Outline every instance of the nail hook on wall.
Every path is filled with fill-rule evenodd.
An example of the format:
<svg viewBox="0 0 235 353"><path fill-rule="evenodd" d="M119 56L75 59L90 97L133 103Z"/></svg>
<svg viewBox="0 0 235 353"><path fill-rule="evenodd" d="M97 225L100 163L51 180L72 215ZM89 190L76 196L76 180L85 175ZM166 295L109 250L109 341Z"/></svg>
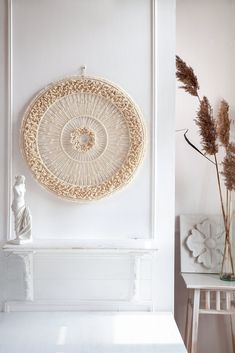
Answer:
<svg viewBox="0 0 235 353"><path fill-rule="evenodd" d="M81 68L81 76L85 76L86 72L86 67L87 69L86 65L82 65Z"/></svg>

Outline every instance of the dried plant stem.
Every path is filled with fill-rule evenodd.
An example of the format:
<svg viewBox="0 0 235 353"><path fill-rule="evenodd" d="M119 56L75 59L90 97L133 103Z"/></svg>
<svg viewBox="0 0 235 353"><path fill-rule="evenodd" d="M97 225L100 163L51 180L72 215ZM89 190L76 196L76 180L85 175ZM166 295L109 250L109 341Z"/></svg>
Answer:
<svg viewBox="0 0 235 353"><path fill-rule="evenodd" d="M232 275L234 275L234 267L232 253L231 249L231 245L229 237L229 234L226 230L226 234L224 248L224 254L226 254L226 248L228 245L228 255L230 260L232 272ZM224 256L222 261L221 272L220 274L222 275L222 271L224 264L225 260L225 256Z"/></svg>
<svg viewBox="0 0 235 353"><path fill-rule="evenodd" d="M226 212L228 228L230 230L232 220L231 205L232 200L231 197L232 199L232 194L231 190L226 189Z"/></svg>
<svg viewBox="0 0 235 353"><path fill-rule="evenodd" d="M231 192L232 191L228 190L228 208L227 219L228 235L230 235L230 231L232 219L231 210ZM229 238L230 253L231 261L232 270L234 275L233 262L232 249L231 251L232 246L230 240Z"/></svg>
<svg viewBox="0 0 235 353"><path fill-rule="evenodd" d="M234 268L232 255L231 248L231 244L229 235L230 235L229 229L230 227L227 216L225 211L224 204L223 200L221 187L220 176L219 171L217 158L216 154L214 154L216 170L217 179L219 191L221 206L222 211L223 219L225 230L225 236L224 255L226 252L226 248L228 245L228 249L229 257L231 262L231 266L233 275L234 275ZM221 270L223 269L224 263L225 261L225 257L223 257L222 265Z"/></svg>
<svg viewBox="0 0 235 353"><path fill-rule="evenodd" d="M229 204L228 208L229 222L229 229L230 227L232 218L231 215L232 217L231 210L232 196L232 192L230 189L228 192Z"/></svg>
<svg viewBox="0 0 235 353"><path fill-rule="evenodd" d="M232 252L232 247L230 239L230 230L232 218L230 214L231 212L231 191L227 189L226 197L227 201L228 208L227 209L227 233L228 237L229 253L233 275L234 275L234 268Z"/></svg>
<svg viewBox="0 0 235 353"><path fill-rule="evenodd" d="M226 189L226 213L225 211L226 219L226 223L228 230L230 229L229 222L230 224L229 219L230 218L229 215L230 215L229 210L229 192L227 188Z"/></svg>
<svg viewBox="0 0 235 353"><path fill-rule="evenodd" d="M221 186L220 177L219 171L217 157L215 153L214 155L216 171L217 180L219 191L221 206L222 212L224 223L225 226L226 224L226 216L225 212L223 199L222 194Z"/></svg>
<svg viewBox="0 0 235 353"><path fill-rule="evenodd" d="M229 213L229 192L227 188L226 189L226 213L227 219L228 221Z"/></svg>
<svg viewBox="0 0 235 353"><path fill-rule="evenodd" d="M232 253L231 248L231 244L229 236L230 234L226 224L225 233L226 233L225 237L224 250L224 254L226 254L226 248L228 245L228 253L230 260L232 272L233 276L234 274L234 267ZM222 262L221 270L221 274L222 276L222 271L224 264L225 260L225 256L224 255Z"/></svg>
<svg viewBox="0 0 235 353"><path fill-rule="evenodd" d="M217 157L215 153L214 155L216 171L217 180L219 191L220 200L222 212L223 220L225 228L226 234L227 232L227 225L226 216L225 212L223 199L222 194L221 184L220 180L220 176L219 171Z"/></svg>
<svg viewBox="0 0 235 353"><path fill-rule="evenodd" d="M199 101L199 105L201 103L201 99L198 93L197 92L197 96L196 96L198 99Z"/></svg>

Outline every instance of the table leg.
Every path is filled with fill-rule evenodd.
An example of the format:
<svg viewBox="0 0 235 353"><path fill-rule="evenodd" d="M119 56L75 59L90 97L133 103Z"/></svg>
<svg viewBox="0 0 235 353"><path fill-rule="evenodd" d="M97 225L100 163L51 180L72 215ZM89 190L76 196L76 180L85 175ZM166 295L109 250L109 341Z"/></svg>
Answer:
<svg viewBox="0 0 235 353"><path fill-rule="evenodd" d="M233 315L230 315L230 321L231 329L232 343L233 353L235 353L235 340L233 326Z"/></svg>
<svg viewBox="0 0 235 353"><path fill-rule="evenodd" d="M197 353L198 335L199 314L200 298L200 289L195 289L194 292L193 307L192 326L192 338L191 349L191 353Z"/></svg>
<svg viewBox="0 0 235 353"><path fill-rule="evenodd" d="M190 297L190 293L188 289L188 293L187 306L186 311L185 326L184 341L187 349L189 350L189 337L190 339L189 334L190 334L191 328L190 329L191 324L189 320L189 314L190 300L191 302Z"/></svg>

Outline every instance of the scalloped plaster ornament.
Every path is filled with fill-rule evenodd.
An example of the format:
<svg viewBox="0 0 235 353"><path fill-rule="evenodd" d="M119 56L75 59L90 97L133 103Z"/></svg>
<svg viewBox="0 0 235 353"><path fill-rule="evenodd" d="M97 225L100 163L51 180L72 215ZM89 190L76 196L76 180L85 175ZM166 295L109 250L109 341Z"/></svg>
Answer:
<svg viewBox="0 0 235 353"><path fill-rule="evenodd" d="M221 261L223 252L222 251L223 246L224 242L224 230L222 226L220 226L214 222L206 219L201 222L197 224L190 230L190 234L186 239L186 245L188 250L192 252L192 256L194 257L196 262L208 269L214 269Z"/></svg>

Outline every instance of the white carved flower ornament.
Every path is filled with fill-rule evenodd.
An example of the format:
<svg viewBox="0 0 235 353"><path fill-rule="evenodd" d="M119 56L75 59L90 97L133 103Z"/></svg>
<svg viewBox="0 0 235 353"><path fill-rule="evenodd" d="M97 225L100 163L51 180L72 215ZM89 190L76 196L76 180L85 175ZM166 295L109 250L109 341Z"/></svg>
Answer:
<svg viewBox="0 0 235 353"><path fill-rule="evenodd" d="M186 239L186 245L188 249L192 252L192 256L194 257L196 262L202 265L208 269L213 269L218 266L221 262L222 258L224 241L224 231L222 225L216 224L215 222L205 219L205 220L196 225L190 230L190 234Z"/></svg>

